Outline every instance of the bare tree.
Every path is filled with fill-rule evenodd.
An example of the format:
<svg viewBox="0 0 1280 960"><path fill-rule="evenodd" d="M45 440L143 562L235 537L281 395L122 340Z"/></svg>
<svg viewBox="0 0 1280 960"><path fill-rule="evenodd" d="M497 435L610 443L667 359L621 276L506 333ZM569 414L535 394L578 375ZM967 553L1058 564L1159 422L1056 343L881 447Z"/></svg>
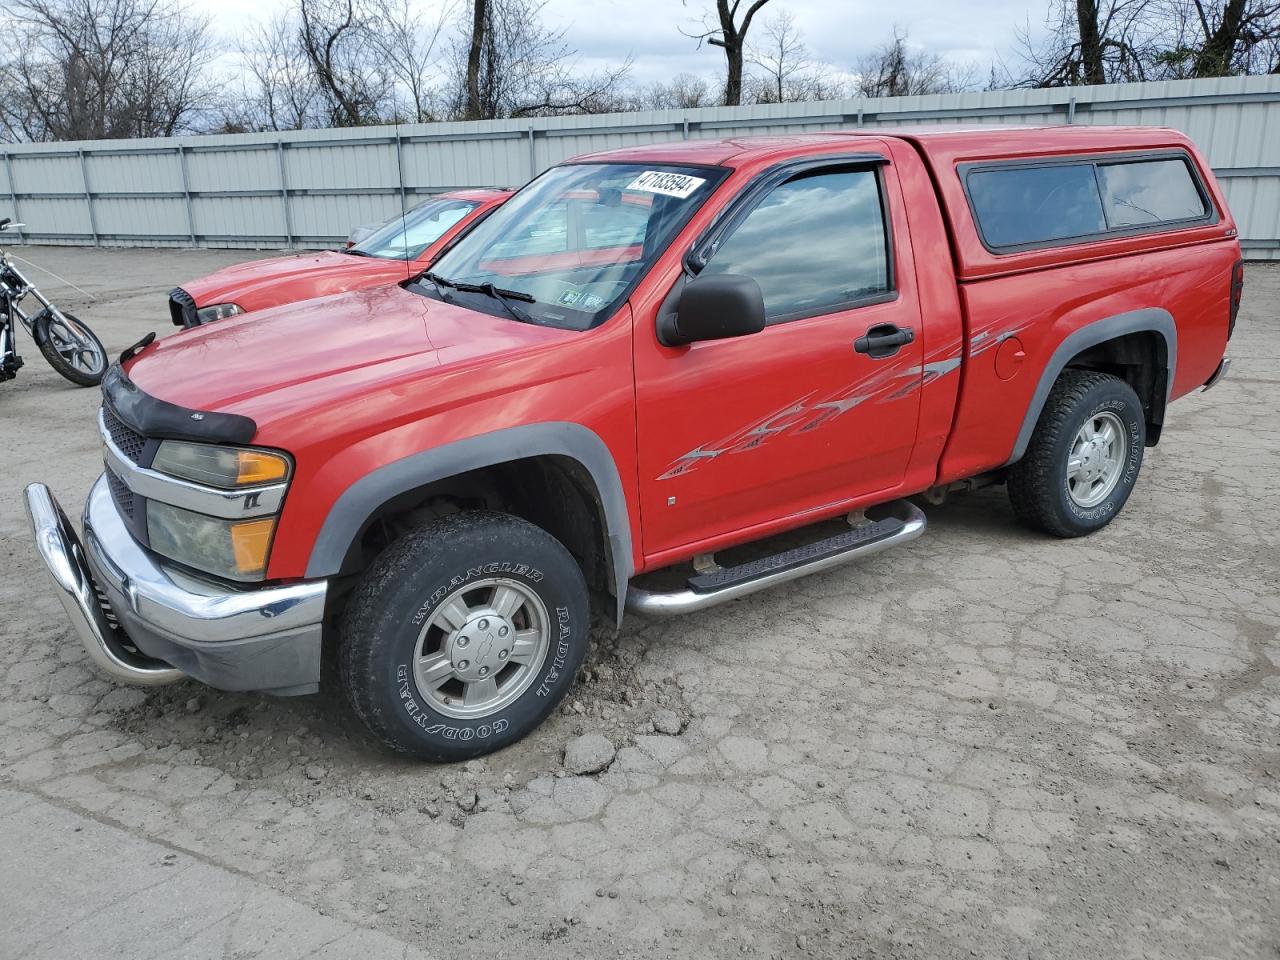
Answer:
<svg viewBox="0 0 1280 960"><path fill-rule="evenodd" d="M405 119L420 122L436 118L440 96L436 51L450 11L445 6L431 19L408 0L299 0L295 9L278 14L254 30L238 49L243 67L238 98L223 103L223 130L293 129L323 125L348 126Z"/></svg>
<svg viewBox="0 0 1280 960"><path fill-rule="evenodd" d="M1025 85L1041 87L1203 77L1272 72L1280 68L1280 2L1271 0L1053 0L1045 40L1033 44L1025 31L1021 36L1026 71L1019 81Z"/></svg>
<svg viewBox="0 0 1280 960"><path fill-rule="evenodd" d="M58 140L166 136L204 126L216 92L204 73L213 56L207 20L189 14L176 0L13 0L5 7L11 27L6 40L7 59L0 62L0 132L9 140Z"/></svg>
<svg viewBox="0 0 1280 960"><path fill-rule="evenodd" d="M846 84L813 61L791 14L783 11L763 23L763 43L748 48L747 61L755 70L745 79L746 99L758 103L798 102L840 98L847 95Z"/></svg>
<svg viewBox="0 0 1280 960"><path fill-rule="evenodd" d="M726 62L726 80L724 89L723 104L731 106L741 105L742 100L745 50L748 32L755 16L770 0L752 0L739 17L743 0L716 0L714 19L710 13L704 16L702 30L688 35L700 41L723 48Z"/></svg>
<svg viewBox="0 0 1280 960"><path fill-rule="evenodd" d="M717 97L705 79L689 73L676 74L668 83L655 83L640 91L636 95L632 109L641 110L689 109L716 105Z"/></svg>
<svg viewBox="0 0 1280 960"><path fill-rule="evenodd" d="M1020 81L1023 85L1043 87L1138 81L1147 79L1149 67L1158 52L1152 42L1153 0L1053 0L1046 23L1045 41L1032 42L1028 31L1019 34L1027 71Z"/></svg>
<svg viewBox="0 0 1280 960"><path fill-rule="evenodd" d="M862 58L855 67L857 92L863 97L905 96L956 92L973 87L973 72L970 67L954 66L938 54L910 48L907 32L895 27L890 39L881 46Z"/></svg>
<svg viewBox="0 0 1280 960"><path fill-rule="evenodd" d="M764 23L764 43L748 48L746 61L759 69L761 75L755 99L761 102L782 102L803 97L788 96L794 90L797 80L806 77L812 65L806 47L794 22L791 12L783 11Z"/></svg>
<svg viewBox="0 0 1280 960"><path fill-rule="evenodd" d="M1194 0L1190 5L1197 14L1195 21L1202 31L1192 64L1192 72L1196 77L1225 76L1233 72L1238 48L1243 44L1250 44L1261 38L1262 32L1252 30L1249 21L1266 18L1266 4L1250 4L1243 0L1230 0L1214 12L1216 23L1210 23L1210 11L1206 11L1204 3Z"/></svg>
<svg viewBox="0 0 1280 960"><path fill-rule="evenodd" d="M492 27L491 0L472 0L470 32L467 37L464 83L464 104L461 113L462 119L480 119L484 114L481 89L481 76L487 48L492 48ZM490 49L490 61L494 57Z"/></svg>
<svg viewBox="0 0 1280 960"><path fill-rule="evenodd" d="M1280 72L1280 4L1271 0L1230 0L1209 4L1201 0L1155 0L1159 15L1156 22L1160 29L1160 48L1153 71L1162 78L1212 77L1243 74Z"/></svg>
<svg viewBox="0 0 1280 960"><path fill-rule="evenodd" d="M1108 33L1109 23L1105 25L1100 22L1099 0L1075 0L1076 24L1079 41L1075 48L1079 55L1074 58L1068 56L1064 62L1071 69L1077 70L1084 83L1091 84L1105 83L1104 54L1107 45L1113 45L1123 57L1128 48L1111 39ZM1111 4L1107 12L1109 21L1115 12L1115 4Z"/></svg>
<svg viewBox="0 0 1280 960"><path fill-rule="evenodd" d="M624 103L625 85L630 68L630 59L612 70L582 75L575 70L577 53L565 44L563 31L546 28L539 19L546 0L483 0L484 20L477 34L476 17L477 1L465 14L471 30L460 34L453 51L454 90L452 114L461 119L482 119L604 112L617 109Z"/></svg>
<svg viewBox="0 0 1280 960"><path fill-rule="evenodd" d="M366 0L298 0L299 36L301 51L311 69L325 106L326 122L335 127L356 126L384 121L392 117L393 82L371 28L374 12Z"/></svg>
<svg viewBox="0 0 1280 960"><path fill-rule="evenodd" d="M433 18L429 18L409 0L371 0L374 17L370 26L373 45L380 51L386 67L396 84L398 97L405 102L397 107L397 113L418 123L435 119L435 108L438 59L437 50L441 36L452 14L451 5L441 6Z"/></svg>
<svg viewBox="0 0 1280 960"><path fill-rule="evenodd" d="M243 69L238 97L226 103L223 110L223 127L227 130L277 130L300 129L320 124L321 95L309 62L302 54L299 42L300 30L296 14L282 11L255 27L240 44L238 50Z"/></svg>

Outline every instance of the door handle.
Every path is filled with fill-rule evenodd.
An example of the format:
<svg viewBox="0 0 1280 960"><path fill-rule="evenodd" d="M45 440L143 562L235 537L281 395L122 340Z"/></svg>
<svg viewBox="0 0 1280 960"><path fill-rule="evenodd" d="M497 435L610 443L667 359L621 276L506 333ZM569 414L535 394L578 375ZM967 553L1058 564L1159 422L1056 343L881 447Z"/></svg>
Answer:
<svg viewBox="0 0 1280 960"><path fill-rule="evenodd" d="M896 353L900 347L912 343L915 337L913 328L900 328L891 322L872 326L864 336L857 338L854 342L854 348L856 352L867 354L874 359L889 357Z"/></svg>

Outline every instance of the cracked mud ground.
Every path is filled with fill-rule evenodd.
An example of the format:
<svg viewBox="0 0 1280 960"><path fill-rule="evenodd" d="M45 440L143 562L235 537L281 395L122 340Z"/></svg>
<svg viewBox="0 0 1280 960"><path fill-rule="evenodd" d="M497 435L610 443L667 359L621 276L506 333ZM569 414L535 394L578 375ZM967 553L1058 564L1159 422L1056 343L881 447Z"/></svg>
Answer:
<svg viewBox="0 0 1280 960"><path fill-rule="evenodd" d="M1280 375L1280 267L1250 266L1231 377L1215 390L1179 401L1122 517L1098 536L1062 543L1019 530L999 488L930 508L927 536L896 551L686 619L661 623L629 618L617 640L603 638L565 708L528 740L484 761L450 768L389 757L359 732L335 692L293 700L215 692L191 682L149 693L115 686L93 674L33 556L18 492L40 478L75 512L101 466L93 422L97 392L69 387L28 347L19 380L0 385L4 483L0 489L0 611L0 956L92 956L297 957L1036 957L1274 958L1280 954ZM31 249L17 252L73 278L99 296L96 304L50 281L45 288L93 324L114 354L148 330L169 333L165 290L249 254ZM560 761L567 740L601 732L620 749L600 776L565 776ZM679 715L679 735L654 733L651 721L663 709Z"/></svg>

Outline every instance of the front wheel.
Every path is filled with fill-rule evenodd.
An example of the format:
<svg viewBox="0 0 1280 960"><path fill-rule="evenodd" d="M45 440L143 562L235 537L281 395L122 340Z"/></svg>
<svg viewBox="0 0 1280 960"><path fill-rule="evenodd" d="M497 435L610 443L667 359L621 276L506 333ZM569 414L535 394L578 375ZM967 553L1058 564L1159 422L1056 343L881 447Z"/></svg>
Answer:
<svg viewBox="0 0 1280 960"><path fill-rule="evenodd" d="M489 753L515 742L536 728L565 696L586 653L589 633L588 591L582 572L569 552L544 530L515 517L490 511L453 514L425 524L389 546L365 574L348 607L342 628L341 673L343 686L356 714L374 734L396 751L435 761L459 761Z"/></svg>
<svg viewBox="0 0 1280 960"><path fill-rule="evenodd" d="M96 386L101 383L107 367L107 353L101 341L86 325L73 315L63 313L61 317L50 315L42 319L41 326L35 333L41 352L54 370L68 380L80 386Z"/></svg>
<svg viewBox="0 0 1280 960"><path fill-rule="evenodd" d="M1108 524L1124 506L1136 482L1142 464L1145 441L1145 416L1140 400L1128 383L1114 376L1085 370L1068 369L1061 375L1048 396L1024 457L1011 468L1007 488L1016 517L1025 525L1061 538L1086 535Z"/></svg>

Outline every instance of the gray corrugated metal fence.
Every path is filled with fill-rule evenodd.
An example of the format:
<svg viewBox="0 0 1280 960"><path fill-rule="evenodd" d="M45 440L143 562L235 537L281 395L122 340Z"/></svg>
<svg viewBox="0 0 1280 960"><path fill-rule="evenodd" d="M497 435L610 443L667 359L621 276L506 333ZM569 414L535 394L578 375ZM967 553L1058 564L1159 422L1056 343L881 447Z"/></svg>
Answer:
<svg viewBox="0 0 1280 960"><path fill-rule="evenodd" d="M183 138L0 146L0 213L27 222L24 242L158 246L261 247L324 246L341 240L353 224L382 220L424 196L463 187L520 185L549 165L582 153L665 140L935 123L1134 124L1175 127L1191 136L1204 149L1226 192L1250 258L1280 258L1280 75L1043 90L1025 90L472 123L450 123Z"/></svg>

